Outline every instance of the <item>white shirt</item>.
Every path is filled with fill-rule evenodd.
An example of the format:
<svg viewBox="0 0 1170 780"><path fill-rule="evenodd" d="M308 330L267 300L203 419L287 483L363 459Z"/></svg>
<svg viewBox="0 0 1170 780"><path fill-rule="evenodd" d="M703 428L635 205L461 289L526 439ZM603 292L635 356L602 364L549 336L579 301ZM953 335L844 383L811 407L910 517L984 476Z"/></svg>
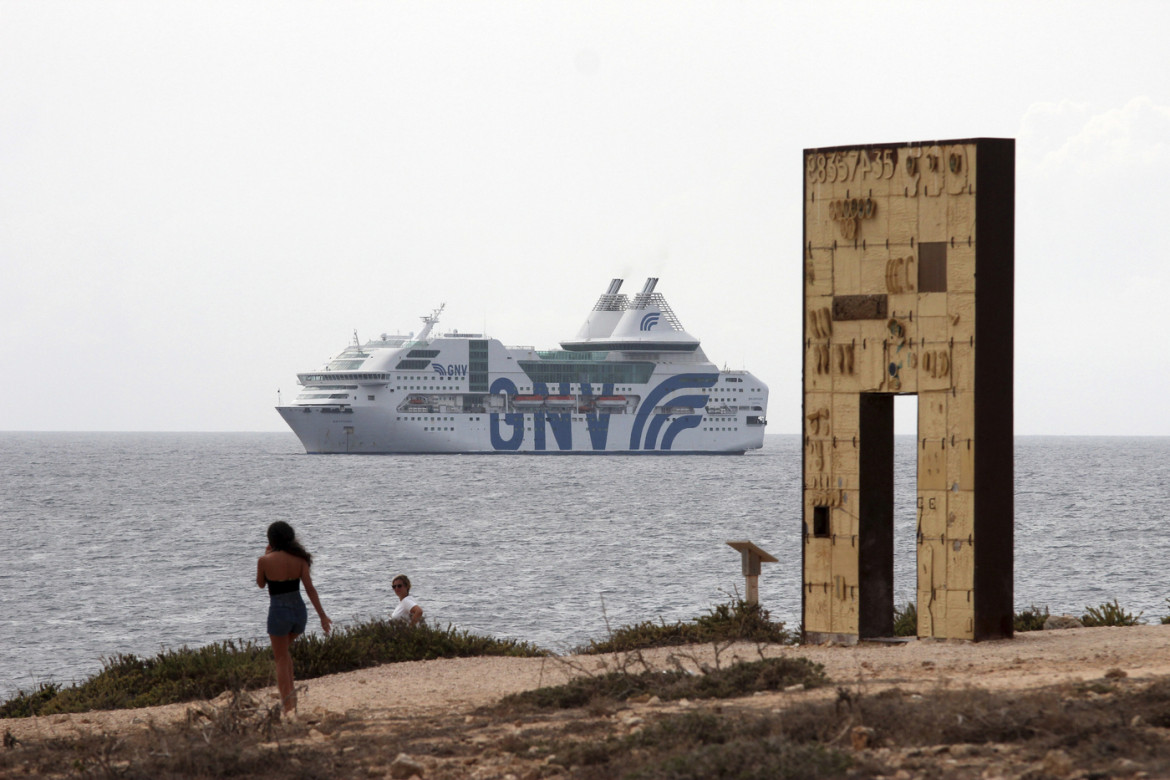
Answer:
<svg viewBox="0 0 1170 780"><path fill-rule="evenodd" d="M401 599L391 616L391 620L410 620L410 611L416 606L418 606L416 601L411 596L407 595Z"/></svg>

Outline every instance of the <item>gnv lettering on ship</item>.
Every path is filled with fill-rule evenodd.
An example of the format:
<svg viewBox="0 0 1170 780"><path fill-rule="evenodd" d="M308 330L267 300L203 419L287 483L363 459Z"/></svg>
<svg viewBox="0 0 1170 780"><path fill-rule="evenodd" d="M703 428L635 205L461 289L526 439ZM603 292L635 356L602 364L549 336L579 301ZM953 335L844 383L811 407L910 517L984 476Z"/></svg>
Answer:
<svg viewBox="0 0 1170 780"><path fill-rule="evenodd" d="M467 376L468 370L467 364L449 364L445 366L437 363L432 363L432 367L435 373L440 376Z"/></svg>
<svg viewBox="0 0 1170 780"><path fill-rule="evenodd" d="M671 377L650 391L634 417L629 445L630 450L669 451L677 434L687 429L701 425L702 414L684 414L676 415L654 414L653 410L672 392L686 388L710 388L718 380L718 374L688 374ZM550 431L558 451L572 451L572 418L574 411L532 411L533 450L537 452L550 451L548 436ZM492 449L499 451L518 451L524 441L526 413L521 412L489 413L489 432ZM576 412L584 417L592 451L605 452L612 415L594 410L590 412ZM704 394L674 396L670 404L702 409L707 402ZM547 383L535 382L532 391L538 395L570 395L570 383L561 383L552 391ZM516 395L518 389L510 379L500 377L491 384L490 394ZM581 395L613 395L613 383L603 383L598 391L589 383L581 383Z"/></svg>

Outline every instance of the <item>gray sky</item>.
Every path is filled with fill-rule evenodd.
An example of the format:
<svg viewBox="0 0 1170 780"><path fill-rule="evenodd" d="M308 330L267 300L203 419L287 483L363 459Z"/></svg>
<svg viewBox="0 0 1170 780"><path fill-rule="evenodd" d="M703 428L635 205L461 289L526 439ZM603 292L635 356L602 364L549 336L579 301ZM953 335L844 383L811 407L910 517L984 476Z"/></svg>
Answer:
<svg viewBox="0 0 1170 780"><path fill-rule="evenodd" d="M0 2L0 360L8 373L0 391L0 430L284 430L274 407L278 388L290 399L298 372L318 367L352 338L420 328L419 316L446 301L442 330L484 331L506 343L551 347L575 332L611 277L625 277L628 292L650 275L716 364L750 369L770 385L769 433L800 431L801 153L806 147L988 136L1017 138L1016 335L1016 431L1020 434L1170 434L1170 361L1161 338L1170 280L1166 247L1170 208L1170 3L592 2Z"/></svg>

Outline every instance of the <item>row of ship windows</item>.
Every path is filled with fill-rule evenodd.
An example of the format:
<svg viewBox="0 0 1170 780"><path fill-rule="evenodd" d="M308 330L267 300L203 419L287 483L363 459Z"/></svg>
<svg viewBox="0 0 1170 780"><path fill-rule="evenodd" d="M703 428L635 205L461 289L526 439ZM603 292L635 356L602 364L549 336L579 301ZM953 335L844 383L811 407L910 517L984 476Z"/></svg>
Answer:
<svg viewBox="0 0 1170 780"><path fill-rule="evenodd" d="M400 416L396 418L399 421L418 421L422 422L439 420L440 421L454 421L455 418L451 417L413 416ZM468 417L466 421L475 422L481 421L481 417L476 416L474 417Z"/></svg>

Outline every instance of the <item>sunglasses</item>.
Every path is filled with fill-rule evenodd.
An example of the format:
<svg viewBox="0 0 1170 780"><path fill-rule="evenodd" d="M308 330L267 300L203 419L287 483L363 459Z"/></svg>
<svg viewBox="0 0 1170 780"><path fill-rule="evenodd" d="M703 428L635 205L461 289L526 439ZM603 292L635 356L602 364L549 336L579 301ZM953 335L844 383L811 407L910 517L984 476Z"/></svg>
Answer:
<svg viewBox="0 0 1170 780"><path fill-rule="evenodd" d="M403 583L396 583L391 586L395 589L404 588L407 586Z"/></svg>

